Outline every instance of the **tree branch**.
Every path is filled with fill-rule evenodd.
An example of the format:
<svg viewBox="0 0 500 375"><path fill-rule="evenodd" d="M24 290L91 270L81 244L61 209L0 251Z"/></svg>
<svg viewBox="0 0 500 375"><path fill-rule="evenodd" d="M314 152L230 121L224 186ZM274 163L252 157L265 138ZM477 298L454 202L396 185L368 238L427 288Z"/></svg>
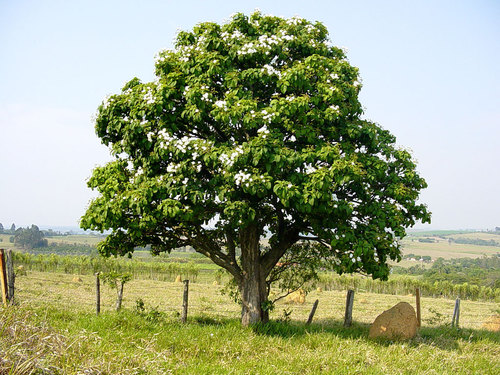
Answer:
<svg viewBox="0 0 500 375"><path fill-rule="evenodd" d="M282 237L278 239L278 243L275 247L271 247L269 251L262 256L261 262L261 266L264 274L267 276L282 256L285 254L286 250L299 240L299 230L294 227L284 231Z"/></svg>

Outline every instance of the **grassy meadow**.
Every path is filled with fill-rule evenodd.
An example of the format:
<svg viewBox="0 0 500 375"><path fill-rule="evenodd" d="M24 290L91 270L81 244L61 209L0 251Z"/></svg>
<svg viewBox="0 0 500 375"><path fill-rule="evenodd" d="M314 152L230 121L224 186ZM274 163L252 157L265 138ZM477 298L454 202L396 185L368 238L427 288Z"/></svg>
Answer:
<svg viewBox="0 0 500 375"><path fill-rule="evenodd" d="M194 253L177 251L161 257L160 261L195 262L200 271L195 282L190 283L188 323L180 324L183 284L169 280L133 279L125 285L123 307L119 313L115 311L116 290L106 285L101 285L101 315L95 315L95 277L90 274L82 275L28 270L27 274L18 276L16 282L16 305L0 309L0 374L213 374L496 374L500 373L500 333L485 330L482 325L493 316L500 315L500 304L493 302L461 300L460 328L450 327L455 301L451 299L422 297L422 327L414 339L405 342L368 339L369 326L379 314L403 300L415 306L415 296L376 294L357 289L355 296L352 327L343 327L346 290L311 290L304 304L287 304L281 299L271 313L271 324L242 328L239 322L240 306L223 292L226 278L213 272L219 268ZM478 257L500 253L500 247L457 243L453 239L500 241L500 236L484 232L442 231L410 233L403 241L403 254L429 255L433 258ZM52 242L63 245L95 245L102 237L91 235L71 235L60 237L49 237L49 250ZM0 248L15 249L8 235L0 235ZM133 257L149 262L154 261L148 251L138 250ZM312 325L305 324L316 298L319 303ZM415 261L403 260L399 266L413 266ZM418 241L431 238L431 242Z"/></svg>
<svg viewBox="0 0 500 375"><path fill-rule="evenodd" d="M264 326L240 327L239 320L240 306L219 292L223 286L215 285L212 275L206 275L190 285L188 324L179 323L182 300L182 283L135 279L125 285L123 310L118 313L114 311L115 290L102 285L102 314L95 316L95 278L84 275L77 276L33 271L17 279L16 299L19 305L0 310L0 374L300 374L498 374L500 370L500 334L482 330L481 325L490 316L499 313L498 303L462 301L459 329L449 327L454 304L453 300L422 298L422 327L415 339L403 342L367 339L369 325L378 314L400 301L406 301L414 305L414 297L356 293L353 314L354 325L346 329L342 326L346 291L312 291L303 305L279 303L271 314L272 323ZM304 325L315 298L320 301L312 326Z"/></svg>

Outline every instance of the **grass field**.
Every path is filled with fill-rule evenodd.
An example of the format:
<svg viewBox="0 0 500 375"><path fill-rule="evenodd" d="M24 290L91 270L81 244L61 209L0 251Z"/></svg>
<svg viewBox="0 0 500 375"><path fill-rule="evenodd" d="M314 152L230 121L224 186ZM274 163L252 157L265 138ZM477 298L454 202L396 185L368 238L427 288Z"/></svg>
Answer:
<svg viewBox="0 0 500 375"><path fill-rule="evenodd" d="M496 235L491 233L481 232L444 231L434 231L432 232L412 232L402 240L402 244L403 254L412 254L424 256L427 255L435 259L442 257L446 259L465 257L474 258L494 255L500 253L500 246L483 246L471 244L461 244L448 241L458 238L476 240L495 241L500 243L500 235ZM422 238L429 238L433 240L433 243L418 242Z"/></svg>
<svg viewBox="0 0 500 375"><path fill-rule="evenodd" d="M12 249L14 248L14 244L9 241L11 235L5 234L0 234L0 248L8 249Z"/></svg>
<svg viewBox="0 0 500 375"><path fill-rule="evenodd" d="M17 306L0 310L0 373L23 374L35 369L40 373L55 374L357 374L500 374L500 334L480 330L482 322L499 310L498 304L462 301L461 329L449 328L454 300L422 298L422 327L417 337L405 343L367 339L369 325L378 314L400 301L414 302L414 297L356 293L352 328L342 327L346 291L315 291L309 294L304 305L288 305L280 302L271 314L273 323L245 329L238 322L240 307L226 296L220 295L220 288L208 276L200 282L190 284L189 316L187 325L180 324L178 315L182 304L182 283L134 280L125 285L124 308L119 314L113 311L115 292L106 286L102 286L103 300L102 314L96 318L94 311L94 277L80 275L81 281L74 281L71 275L31 272L17 279ZM319 306L312 326L304 325L314 299L319 299ZM145 310L137 313L135 305L139 298L144 301ZM288 322L276 321L284 318L283 309L289 312ZM9 365L12 372L2 372Z"/></svg>
<svg viewBox="0 0 500 375"><path fill-rule="evenodd" d="M102 236L88 235L82 234L84 235L75 235L59 236L47 237L48 243L67 244L81 244L94 246L105 238Z"/></svg>

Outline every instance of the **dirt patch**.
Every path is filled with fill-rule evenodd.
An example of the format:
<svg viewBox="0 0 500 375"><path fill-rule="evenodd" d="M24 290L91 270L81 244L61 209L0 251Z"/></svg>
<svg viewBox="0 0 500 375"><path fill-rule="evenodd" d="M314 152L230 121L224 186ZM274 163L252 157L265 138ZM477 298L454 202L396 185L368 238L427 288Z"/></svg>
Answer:
<svg viewBox="0 0 500 375"><path fill-rule="evenodd" d="M481 328L491 331L496 332L500 332L500 315L496 315L488 318L483 324Z"/></svg>

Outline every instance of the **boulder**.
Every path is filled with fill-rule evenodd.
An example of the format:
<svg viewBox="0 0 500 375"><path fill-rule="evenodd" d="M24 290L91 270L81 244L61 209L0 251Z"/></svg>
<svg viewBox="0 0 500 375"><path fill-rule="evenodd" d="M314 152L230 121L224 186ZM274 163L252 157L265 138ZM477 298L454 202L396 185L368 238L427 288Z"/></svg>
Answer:
<svg viewBox="0 0 500 375"><path fill-rule="evenodd" d="M403 340L412 338L417 334L418 325L415 310L408 302L401 302L378 316L370 327L369 336L371 338L383 337L389 339L403 339Z"/></svg>

